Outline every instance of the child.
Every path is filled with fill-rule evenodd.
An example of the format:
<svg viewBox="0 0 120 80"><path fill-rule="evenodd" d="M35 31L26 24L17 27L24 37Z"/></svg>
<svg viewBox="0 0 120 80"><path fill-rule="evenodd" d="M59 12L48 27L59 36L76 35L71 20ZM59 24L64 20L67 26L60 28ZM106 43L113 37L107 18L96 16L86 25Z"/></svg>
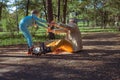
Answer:
<svg viewBox="0 0 120 80"><path fill-rule="evenodd" d="M47 24L46 20L44 20L40 18L38 18L39 16L39 11L38 10L34 10L32 11L30 16L27 16L22 19L21 20L19 24L19 28L22 32L27 41L28 47L29 47L28 52L28 54L31 54L32 52L32 50L34 46L33 44L31 35L28 29L29 26L35 26L36 27L38 25L43 27L47 27L48 26L44 25ZM44 24L42 23L46 23Z"/></svg>

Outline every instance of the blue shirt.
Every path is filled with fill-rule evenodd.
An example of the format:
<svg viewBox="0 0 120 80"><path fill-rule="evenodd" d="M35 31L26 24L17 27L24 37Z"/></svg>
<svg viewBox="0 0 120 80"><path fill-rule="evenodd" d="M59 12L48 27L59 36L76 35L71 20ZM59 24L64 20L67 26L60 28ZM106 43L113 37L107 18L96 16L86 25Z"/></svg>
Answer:
<svg viewBox="0 0 120 80"><path fill-rule="evenodd" d="M25 17L20 21L20 25L23 25L28 27L28 26L33 26L33 24L35 24L36 23L38 26L46 27L46 25L45 25L47 23L46 20L39 18L36 15L33 14L31 16L27 16ZM45 23L45 24L44 24Z"/></svg>

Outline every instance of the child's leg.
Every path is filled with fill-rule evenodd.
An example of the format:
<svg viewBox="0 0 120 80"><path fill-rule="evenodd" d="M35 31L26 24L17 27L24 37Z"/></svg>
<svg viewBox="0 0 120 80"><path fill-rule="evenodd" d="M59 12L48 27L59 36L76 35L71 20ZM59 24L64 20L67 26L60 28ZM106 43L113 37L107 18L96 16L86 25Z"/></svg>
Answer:
<svg viewBox="0 0 120 80"><path fill-rule="evenodd" d="M29 32L27 27L25 26L23 26L20 28L23 34L27 41L29 48L32 48L33 46L32 38L30 32Z"/></svg>

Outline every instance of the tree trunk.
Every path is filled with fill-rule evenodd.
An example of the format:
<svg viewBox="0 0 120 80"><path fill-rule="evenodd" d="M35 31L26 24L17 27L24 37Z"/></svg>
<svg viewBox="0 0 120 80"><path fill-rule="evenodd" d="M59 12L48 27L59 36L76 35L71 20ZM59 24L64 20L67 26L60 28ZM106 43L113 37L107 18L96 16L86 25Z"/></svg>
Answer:
<svg viewBox="0 0 120 80"><path fill-rule="evenodd" d="M27 0L26 9L26 16L28 16L29 4L29 2L31 1Z"/></svg>
<svg viewBox="0 0 120 80"><path fill-rule="evenodd" d="M116 16L115 17L115 21L114 25L120 32L119 20L119 15L118 15Z"/></svg>
<svg viewBox="0 0 120 80"><path fill-rule="evenodd" d="M103 19L104 23L103 21L104 25L103 28L105 29L107 25L108 17L108 12L106 11L104 11L104 21Z"/></svg>
<svg viewBox="0 0 120 80"><path fill-rule="evenodd" d="M46 5L48 18L48 22L51 22L53 19L53 13L52 4L52 0L46 0Z"/></svg>
<svg viewBox="0 0 120 80"><path fill-rule="evenodd" d="M17 8L18 8L16 4L16 21L17 31L19 34L19 28L18 25L19 27L18 17L18 13ZM17 0L14 1L17 3Z"/></svg>
<svg viewBox="0 0 120 80"><path fill-rule="evenodd" d="M3 0L2 1L1 3L0 1L0 22L2 18L2 6Z"/></svg>
<svg viewBox="0 0 120 80"><path fill-rule="evenodd" d="M47 12L45 11L47 11L46 7L46 3L45 0L43 0L44 10L46 18L46 21L48 17L47 16Z"/></svg>
<svg viewBox="0 0 120 80"><path fill-rule="evenodd" d="M0 6L0 20L1 22L2 14L2 6Z"/></svg>
<svg viewBox="0 0 120 80"><path fill-rule="evenodd" d="M63 23L66 23L66 17L67 5L67 0L63 0Z"/></svg>
<svg viewBox="0 0 120 80"><path fill-rule="evenodd" d="M58 23L60 20L60 0L58 0Z"/></svg>
<svg viewBox="0 0 120 80"><path fill-rule="evenodd" d="M97 18L96 13L96 0L94 0L94 23L93 27L96 27Z"/></svg>
<svg viewBox="0 0 120 80"><path fill-rule="evenodd" d="M48 16L48 19L47 19L49 23L52 21L53 21L53 13L52 4L52 0L46 0L46 6L47 10L48 14L47 12ZM55 39L55 37L54 33L49 32L49 36L48 34L49 39ZM48 25L48 27L49 27L49 26ZM53 30L53 27L52 28Z"/></svg>

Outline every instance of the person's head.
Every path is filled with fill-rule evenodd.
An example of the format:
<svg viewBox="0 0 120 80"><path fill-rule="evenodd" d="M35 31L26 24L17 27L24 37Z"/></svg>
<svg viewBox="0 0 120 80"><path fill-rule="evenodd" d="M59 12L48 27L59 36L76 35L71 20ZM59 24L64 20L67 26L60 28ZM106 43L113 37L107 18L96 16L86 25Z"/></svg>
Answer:
<svg viewBox="0 0 120 80"><path fill-rule="evenodd" d="M74 18L70 18L72 19L69 19L69 23L76 23L76 20Z"/></svg>
<svg viewBox="0 0 120 80"><path fill-rule="evenodd" d="M39 13L41 13L37 10L33 10L32 9L31 14L33 14L37 16L39 16Z"/></svg>

